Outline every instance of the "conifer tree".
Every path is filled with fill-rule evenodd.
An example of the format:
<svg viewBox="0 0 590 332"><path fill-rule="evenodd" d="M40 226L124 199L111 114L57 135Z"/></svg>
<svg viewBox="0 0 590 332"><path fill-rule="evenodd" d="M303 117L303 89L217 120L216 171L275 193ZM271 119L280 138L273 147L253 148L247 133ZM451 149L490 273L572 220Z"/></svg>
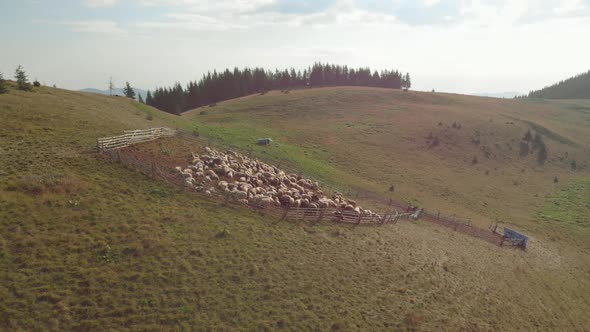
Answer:
<svg viewBox="0 0 590 332"><path fill-rule="evenodd" d="M138 102L143 103L141 104L145 104L144 100L143 99L141 94L140 93L136 94L138 95Z"/></svg>
<svg viewBox="0 0 590 332"><path fill-rule="evenodd" d="M15 77L19 89L25 91L31 91L32 89L31 85L29 82L23 67L19 64L15 71Z"/></svg>
<svg viewBox="0 0 590 332"><path fill-rule="evenodd" d="M0 71L0 94L2 94L8 92L8 91L5 80L4 81L3 75Z"/></svg>
<svg viewBox="0 0 590 332"><path fill-rule="evenodd" d="M109 82L108 89L109 87L109 93L111 97L112 95L112 93L115 88L115 86L112 80L112 77L110 77Z"/></svg>
<svg viewBox="0 0 590 332"><path fill-rule="evenodd" d="M153 101L152 96L150 91L148 89L146 96L145 104L146 103L148 105L152 106Z"/></svg>
<svg viewBox="0 0 590 332"><path fill-rule="evenodd" d="M126 85L123 91L126 97L130 98L131 99L135 99L135 92L130 85L129 82L126 82Z"/></svg>

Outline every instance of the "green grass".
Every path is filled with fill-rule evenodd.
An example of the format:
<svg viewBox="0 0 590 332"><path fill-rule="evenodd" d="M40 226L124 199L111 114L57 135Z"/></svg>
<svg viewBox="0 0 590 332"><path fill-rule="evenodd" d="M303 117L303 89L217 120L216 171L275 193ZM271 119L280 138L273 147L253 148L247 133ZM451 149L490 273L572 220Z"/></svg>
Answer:
<svg viewBox="0 0 590 332"><path fill-rule="evenodd" d="M590 216L590 179L585 178L563 188L558 191L548 199L547 203L541 214L543 218L557 222L564 223L584 228L590 227L590 219L587 218Z"/></svg>
<svg viewBox="0 0 590 332"><path fill-rule="evenodd" d="M574 239L583 247L590 252L590 244L587 239L590 235L590 178L584 178L565 186L549 196L545 205L538 214L539 220L554 233L554 238L565 237L570 237Z"/></svg>
<svg viewBox="0 0 590 332"><path fill-rule="evenodd" d="M472 104L461 97L430 94L400 95L400 100L417 104L391 104L390 92L377 89L313 90L283 95L284 104L272 94L220 104L207 115L172 116L126 99L38 87L31 93L13 91L0 97L0 330L70 331L135 330L409 330L584 330L590 323L587 313L590 306L587 254L567 241L544 242L547 227L532 235L529 252L497 248L487 243L421 221L381 227L348 227L330 224L311 225L298 222L278 222L275 218L236 206L226 206L216 201L145 177L116 163L100 159L91 152L97 137L120 134L123 130L163 126L197 130L246 151L256 137L272 136L277 144L267 148L252 146L256 153L303 170L341 187L353 185L375 191L406 170L402 166L423 158L421 149L407 155L408 161L387 157L397 144L386 145L388 153L379 152L382 134L411 144L404 126L383 128L375 110L356 118L352 104L362 109L379 109L389 116L407 115L408 110L430 101L445 106ZM458 177L440 182L417 182L412 174L427 174L434 169L417 163L404 182L436 192ZM155 145L162 159L187 154L186 145L165 144ZM264 114L223 114L225 108L241 109L243 105L266 107ZM278 108L282 112L303 112L287 122L284 113L274 117L278 126L270 129L268 120ZM439 119L425 111L426 130ZM359 153L359 160L343 158L345 151ZM484 185L480 190L493 197L499 193ZM451 109L436 109L451 118L458 117ZM325 137L336 129L352 131L337 136ZM427 196L403 188L401 195ZM377 182L378 172L391 175ZM324 121L309 129L320 116Z"/></svg>

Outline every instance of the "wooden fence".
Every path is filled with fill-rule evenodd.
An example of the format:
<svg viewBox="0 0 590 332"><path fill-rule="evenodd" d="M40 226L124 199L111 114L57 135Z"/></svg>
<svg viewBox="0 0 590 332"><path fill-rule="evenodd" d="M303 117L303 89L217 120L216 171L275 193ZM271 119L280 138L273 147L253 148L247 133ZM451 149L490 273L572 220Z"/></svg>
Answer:
<svg viewBox="0 0 590 332"><path fill-rule="evenodd" d="M411 218L411 213L399 213L395 211L387 213L377 213L373 215L365 215L352 211L341 210L333 208L296 208L290 207L285 209L282 219L288 219L308 221L318 222L323 221L329 221L334 222L355 224L359 225L362 224L381 225L389 223L395 224L398 221L403 218Z"/></svg>
<svg viewBox="0 0 590 332"><path fill-rule="evenodd" d="M97 138L97 149L99 152L126 147L132 144L154 140L163 137L173 136L176 135L177 131L169 128L162 127L158 128L153 128L142 130L134 130L124 131L123 135L101 138Z"/></svg>

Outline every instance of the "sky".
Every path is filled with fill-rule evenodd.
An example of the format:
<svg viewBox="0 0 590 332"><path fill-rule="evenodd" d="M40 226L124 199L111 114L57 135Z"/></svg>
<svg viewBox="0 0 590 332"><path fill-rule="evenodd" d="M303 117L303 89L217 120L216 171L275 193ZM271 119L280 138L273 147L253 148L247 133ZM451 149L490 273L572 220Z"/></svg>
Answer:
<svg viewBox="0 0 590 332"><path fill-rule="evenodd" d="M541 88L590 69L590 0L417 0L413 1L391 0L215 0L0 0L0 70L6 78L12 77L17 64L23 65L30 78L47 84L69 89L95 88L106 89L110 76L119 88L128 80L132 86L148 89L196 80L208 71L237 67L291 68L304 69L317 61L376 69L395 69L410 73L413 89L465 93L516 91L522 93Z"/></svg>

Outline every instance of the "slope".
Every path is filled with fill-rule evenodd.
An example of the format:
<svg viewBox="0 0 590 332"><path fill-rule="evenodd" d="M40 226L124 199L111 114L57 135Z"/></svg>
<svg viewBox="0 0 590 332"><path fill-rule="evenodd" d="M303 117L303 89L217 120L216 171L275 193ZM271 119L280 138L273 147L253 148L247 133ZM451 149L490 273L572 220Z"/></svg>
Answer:
<svg viewBox="0 0 590 332"><path fill-rule="evenodd" d="M314 177L364 198L391 196L399 200L408 200L430 209L471 218L483 228L496 219L528 229L536 227L534 212L544 204L544 196L564 184L588 175L590 132L587 125L590 118L583 108L590 104L583 101L561 102L495 99L456 95L397 91L368 88L326 88L292 91L287 94L276 92L231 101L185 113L182 117L196 122L200 132L223 140L227 143L260 151L283 162L287 162ZM527 143L527 151L532 144L522 140L528 130L541 135L548 151L548 158L542 166L538 162L538 149L521 155L521 144ZM276 144L268 148L252 146L256 137L274 137ZM573 172L570 165L575 160L578 167ZM387 191L394 184L395 193Z"/></svg>
<svg viewBox="0 0 590 332"><path fill-rule="evenodd" d="M0 97L0 319L2 330L187 330L194 328L206 330L271 329L306 330L419 330L461 329L480 330L541 329L582 330L590 323L586 314L590 307L587 253L571 254L561 243L540 243L530 253L503 249L419 222L379 228L351 228L334 225L309 225L276 221L258 213L222 204L149 179L117 164L97 158L91 151L96 136L117 134L126 129L163 125L190 129L194 125L189 119L164 114L124 98L93 95L40 87L30 94L14 91ZM330 177L329 170L341 171L327 163L325 174L320 167L317 175L331 179L336 186L356 181L361 186L373 180ZM310 172L314 166L303 157L307 138L299 136L303 145L287 146ZM232 129L228 122L227 139L267 133L262 129L253 134L238 128ZM319 94L315 102L333 103L332 97ZM367 90L367 106L378 91ZM226 227L230 234L224 238L215 236ZM254 99L245 99L234 103L259 103ZM206 129L217 133L221 128L211 125ZM176 150L173 140L165 143Z"/></svg>

